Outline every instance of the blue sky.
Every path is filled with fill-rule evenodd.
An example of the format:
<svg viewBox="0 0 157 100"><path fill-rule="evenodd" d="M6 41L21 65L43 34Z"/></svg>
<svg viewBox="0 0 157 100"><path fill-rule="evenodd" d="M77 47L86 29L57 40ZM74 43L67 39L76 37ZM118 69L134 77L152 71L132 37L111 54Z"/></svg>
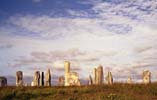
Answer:
<svg viewBox="0 0 157 100"><path fill-rule="evenodd" d="M1 0L0 3L0 71L1 76L15 76L15 72L19 70L23 71L25 76L32 76L35 70L45 71L49 68L51 68L52 74L57 77L64 75L63 62L68 59L72 64L72 69L78 72L81 79L87 79L90 74L93 75L93 69L101 64L104 69L104 74L105 76L108 70L112 71L115 81L125 81L128 76L131 75L135 81L141 81L141 75L143 70L150 70L152 73L152 79L156 81L157 65L156 58L157 50L157 42L156 44L157 36L157 0L85 0L18 0Z"/></svg>

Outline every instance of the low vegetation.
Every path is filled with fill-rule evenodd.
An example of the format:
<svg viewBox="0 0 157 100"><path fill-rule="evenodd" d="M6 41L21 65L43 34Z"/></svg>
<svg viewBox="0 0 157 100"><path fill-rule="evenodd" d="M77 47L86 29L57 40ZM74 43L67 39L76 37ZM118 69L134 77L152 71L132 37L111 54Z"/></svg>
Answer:
<svg viewBox="0 0 157 100"><path fill-rule="evenodd" d="M0 88L0 100L157 100L157 83L153 83L148 85L140 84L128 85L130 84L121 84L115 83L117 84L110 85L92 86L71 87L4 87Z"/></svg>

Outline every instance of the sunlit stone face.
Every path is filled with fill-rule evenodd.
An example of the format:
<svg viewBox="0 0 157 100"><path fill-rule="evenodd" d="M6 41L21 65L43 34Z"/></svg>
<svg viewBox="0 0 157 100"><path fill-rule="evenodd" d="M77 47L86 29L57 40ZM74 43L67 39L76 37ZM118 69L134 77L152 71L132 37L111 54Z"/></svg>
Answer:
<svg viewBox="0 0 157 100"><path fill-rule="evenodd" d="M143 82L144 84L148 84L151 83L151 73L148 69L147 71L144 71L143 74Z"/></svg>
<svg viewBox="0 0 157 100"><path fill-rule="evenodd" d="M68 62L66 61L64 65L65 65L65 86L80 86L81 85L80 82L79 77L77 73L78 72L70 72L70 62Z"/></svg>

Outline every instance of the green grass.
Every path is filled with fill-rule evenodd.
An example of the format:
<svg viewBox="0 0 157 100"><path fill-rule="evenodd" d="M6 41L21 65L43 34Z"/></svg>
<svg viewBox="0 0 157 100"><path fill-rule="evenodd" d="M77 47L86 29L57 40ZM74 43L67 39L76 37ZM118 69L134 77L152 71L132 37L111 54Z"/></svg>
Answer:
<svg viewBox="0 0 157 100"><path fill-rule="evenodd" d="M71 87L6 87L0 88L0 100L157 100L157 83L153 83L148 85L140 84L129 85L127 84L121 84L115 83L117 84L110 85L92 86Z"/></svg>

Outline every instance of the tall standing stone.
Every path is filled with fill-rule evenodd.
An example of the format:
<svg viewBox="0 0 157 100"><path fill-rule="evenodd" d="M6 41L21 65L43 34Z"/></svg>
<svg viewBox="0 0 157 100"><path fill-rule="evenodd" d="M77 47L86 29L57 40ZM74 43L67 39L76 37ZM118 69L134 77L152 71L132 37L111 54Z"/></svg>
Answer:
<svg viewBox="0 0 157 100"><path fill-rule="evenodd" d="M103 84L103 77L104 79L103 74L103 67L101 66L97 67L99 68L94 68L94 84L98 85Z"/></svg>
<svg viewBox="0 0 157 100"><path fill-rule="evenodd" d="M103 75L103 67L101 66L100 65L97 69L97 79L98 83L97 81L98 84L103 84L103 78L104 80Z"/></svg>
<svg viewBox="0 0 157 100"><path fill-rule="evenodd" d="M44 86L44 72L41 72L40 82L40 86Z"/></svg>
<svg viewBox="0 0 157 100"><path fill-rule="evenodd" d="M93 83L93 81L91 75L89 75L89 80L88 85L92 85Z"/></svg>
<svg viewBox="0 0 157 100"><path fill-rule="evenodd" d="M39 86L40 84L40 72L38 71L37 70L34 74L34 78L31 85L34 86Z"/></svg>
<svg viewBox="0 0 157 100"><path fill-rule="evenodd" d="M69 82L70 70L70 62L66 61L64 62L65 74L65 86L69 86L70 85Z"/></svg>
<svg viewBox="0 0 157 100"><path fill-rule="evenodd" d="M45 78L46 82L46 86L51 86L51 76L50 69L48 69L46 73L46 77Z"/></svg>
<svg viewBox="0 0 157 100"><path fill-rule="evenodd" d="M7 78L3 77L0 77L0 87L8 86L7 85Z"/></svg>
<svg viewBox="0 0 157 100"><path fill-rule="evenodd" d="M94 68L94 84L97 84L97 68Z"/></svg>
<svg viewBox="0 0 157 100"><path fill-rule="evenodd" d="M143 72L143 77L142 75L143 79L143 83L145 84L147 84L151 83L151 72L148 70L147 70Z"/></svg>
<svg viewBox="0 0 157 100"><path fill-rule="evenodd" d="M71 72L70 69L70 62L66 61L64 63L65 73L64 78L65 76L65 82L64 80L65 84L63 85L68 86L80 86L81 84L79 78L79 76L77 72Z"/></svg>
<svg viewBox="0 0 157 100"><path fill-rule="evenodd" d="M17 71L16 74L16 86L23 86L23 75L22 71Z"/></svg>
<svg viewBox="0 0 157 100"><path fill-rule="evenodd" d="M114 84L113 83L113 77L111 72L109 71L106 77L106 83L110 85Z"/></svg>

